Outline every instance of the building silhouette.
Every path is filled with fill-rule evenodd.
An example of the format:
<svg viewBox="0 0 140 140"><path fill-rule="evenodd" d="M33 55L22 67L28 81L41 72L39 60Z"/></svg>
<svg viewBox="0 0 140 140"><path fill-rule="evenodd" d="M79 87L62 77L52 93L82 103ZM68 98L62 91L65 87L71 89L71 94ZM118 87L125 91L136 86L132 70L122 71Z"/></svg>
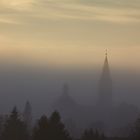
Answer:
<svg viewBox="0 0 140 140"><path fill-rule="evenodd" d="M81 131L81 128L86 128L90 127L91 128L101 130L99 131L104 132L109 135L114 134L116 134L116 129L117 127L120 131L120 128L125 128L128 124L133 122L137 118L139 113L139 109L136 106L124 103L114 105L113 96L113 85L110 68L108 59L108 55L106 51L106 53L101 75L101 76L99 80L98 89L98 97L96 102L97 103L93 102L93 105L81 105L76 102L71 96L69 92L69 88L68 84L64 84L63 88L62 89L62 93L60 97L56 100L55 105L53 109L59 111L62 116L65 123L69 131L73 133L73 131L75 127L75 125L77 129ZM74 134L78 135L80 133L75 131L74 130Z"/></svg>
<svg viewBox="0 0 140 140"><path fill-rule="evenodd" d="M56 101L54 106L56 110L60 111L60 112L65 114L65 112L70 112L73 106L74 108L76 104L76 103L74 99L70 96L69 91L69 87L67 83L65 83L62 88L62 92L61 96L56 100L58 101Z"/></svg>
<svg viewBox="0 0 140 140"><path fill-rule="evenodd" d="M32 109L31 105L29 101L27 101L25 105L24 111L23 114L23 120L27 126L29 130L31 129L32 125Z"/></svg>
<svg viewBox="0 0 140 140"><path fill-rule="evenodd" d="M61 96L57 99L53 107L53 109L59 111L61 115L62 115L64 120L75 117L75 114L77 114L77 109L78 105L76 101L72 98L69 92L69 85L66 83L65 83L62 88L62 92Z"/></svg>
<svg viewBox="0 0 140 140"><path fill-rule="evenodd" d="M105 111L109 110L108 111L112 108L113 104L113 97L112 99L113 95L112 80L110 71L108 59L107 52L106 53L105 59L102 72L101 77L99 83L98 98L97 105L100 110L107 110Z"/></svg>

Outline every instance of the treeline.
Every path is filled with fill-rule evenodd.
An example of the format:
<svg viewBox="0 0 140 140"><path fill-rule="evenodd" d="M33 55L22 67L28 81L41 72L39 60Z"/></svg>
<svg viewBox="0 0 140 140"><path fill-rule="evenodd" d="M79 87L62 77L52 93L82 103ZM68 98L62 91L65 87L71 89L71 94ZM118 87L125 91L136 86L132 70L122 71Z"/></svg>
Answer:
<svg viewBox="0 0 140 140"><path fill-rule="evenodd" d="M57 111L53 112L49 118L45 115L44 115L38 120L34 126L29 128L27 124L24 121L18 111L16 107L15 107L9 115L4 117L0 119L0 140L77 140L71 136L67 130L65 126L61 120L61 118L58 112ZM128 138L107 138L104 134L99 132L98 130L88 129L84 131L84 132L78 140L127 140L140 140L140 119L138 119L135 124L133 130L132 128L132 132Z"/></svg>

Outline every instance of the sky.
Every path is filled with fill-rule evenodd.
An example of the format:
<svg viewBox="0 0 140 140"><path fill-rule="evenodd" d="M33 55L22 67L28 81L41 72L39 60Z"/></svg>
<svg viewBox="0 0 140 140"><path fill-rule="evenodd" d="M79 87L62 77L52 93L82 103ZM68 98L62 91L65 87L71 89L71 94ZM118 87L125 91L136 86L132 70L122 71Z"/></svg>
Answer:
<svg viewBox="0 0 140 140"><path fill-rule="evenodd" d="M89 0L0 0L0 53L1 63L10 64L23 64L27 66L47 67L57 69L89 69L95 67L102 67L105 51L107 48L111 67L119 69L131 69L135 71L140 71L140 65L139 61L140 57L139 53L140 51L140 1L138 0Z"/></svg>
<svg viewBox="0 0 140 140"><path fill-rule="evenodd" d="M113 82L114 98L118 101L126 101L140 106L139 101L139 96L140 90L139 86L140 76L140 54L140 4L140 0L59 0L0 0L0 84L0 91L1 95L0 102L1 110L7 110L2 106L5 106L8 111L12 103L13 107L15 103L23 105L26 100L30 100L34 106L38 106L41 103L40 108L54 97L60 95L62 91L62 86L66 81L70 86L70 93L77 101L81 102L92 103L97 97L98 84L105 56L106 48L108 51L108 56Z"/></svg>

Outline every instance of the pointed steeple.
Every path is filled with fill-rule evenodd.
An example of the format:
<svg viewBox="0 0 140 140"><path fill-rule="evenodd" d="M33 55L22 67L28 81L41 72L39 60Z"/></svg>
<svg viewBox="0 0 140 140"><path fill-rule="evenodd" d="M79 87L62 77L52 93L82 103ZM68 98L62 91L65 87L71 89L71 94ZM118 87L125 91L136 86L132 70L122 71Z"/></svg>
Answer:
<svg viewBox="0 0 140 140"><path fill-rule="evenodd" d="M31 105L29 101L27 101L25 105L24 111L23 114L23 119L29 129L31 128L32 122L32 110Z"/></svg>
<svg viewBox="0 0 140 140"><path fill-rule="evenodd" d="M99 95L98 104L101 108L101 106L105 108L110 108L108 107L112 106L112 81L110 71L108 59L108 55L106 50L105 57L105 59L102 72L101 77L99 84Z"/></svg>
<svg viewBox="0 0 140 140"><path fill-rule="evenodd" d="M103 65L103 67L101 79L106 80L108 80L105 78L109 78L107 79L111 80L110 70L109 66L108 57L107 49L105 55L104 67Z"/></svg>

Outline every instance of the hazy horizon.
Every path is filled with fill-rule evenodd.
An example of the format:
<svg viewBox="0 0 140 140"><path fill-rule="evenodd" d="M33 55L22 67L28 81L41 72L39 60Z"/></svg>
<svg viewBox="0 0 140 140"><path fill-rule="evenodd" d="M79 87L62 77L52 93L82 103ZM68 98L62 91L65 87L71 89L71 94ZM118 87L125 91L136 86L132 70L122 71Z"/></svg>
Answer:
<svg viewBox="0 0 140 140"><path fill-rule="evenodd" d="M139 56L140 50L140 0L99 0L101 1L96 0L0 0L0 75L1 89L0 96L1 112L7 111L11 105L17 104L17 105L22 106L26 100L31 100L34 106L40 105L40 108L45 104L47 106L48 102L53 100L61 94L61 88L66 81L70 87L70 95L78 102L82 104L95 104L98 92L98 85L105 56L105 50L108 49L108 56L113 82L114 85L113 92L116 102L126 102L140 106L139 102L140 94L139 82L140 80L140 54ZM38 109L38 111L45 112L45 107L44 109Z"/></svg>

